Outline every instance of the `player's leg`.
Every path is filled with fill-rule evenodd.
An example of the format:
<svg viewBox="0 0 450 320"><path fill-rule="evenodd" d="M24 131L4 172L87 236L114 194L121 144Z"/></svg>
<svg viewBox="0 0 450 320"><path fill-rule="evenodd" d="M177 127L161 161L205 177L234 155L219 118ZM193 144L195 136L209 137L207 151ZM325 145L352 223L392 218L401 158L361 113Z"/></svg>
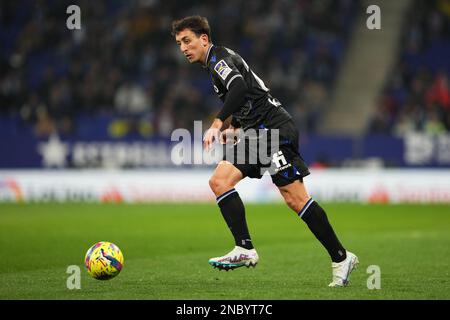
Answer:
<svg viewBox="0 0 450 320"><path fill-rule="evenodd" d="M229 253L221 257L211 258L208 262L215 267L226 270L244 266L252 266L256 265L258 258L256 251L253 247L247 225L245 214L245 207L238 193L234 188L237 183L243 178L242 172L229 162L225 161L220 161L209 181L209 185L216 196L216 200L222 214L234 238L236 247Z"/></svg>
<svg viewBox="0 0 450 320"><path fill-rule="evenodd" d="M216 197L216 201L227 224L234 237L236 246L240 246L247 249L253 249L245 217L245 207L238 193L234 187L243 177L242 172L229 162L225 161L220 161L209 181L209 184Z"/></svg>
<svg viewBox="0 0 450 320"><path fill-rule="evenodd" d="M349 276L351 272L358 264L358 258L352 253L348 251L342 246L331 225L323 208L314 200L310 197L306 190L304 183L298 180L289 184L278 187L287 205L298 214L300 218L304 221L315 236L327 250L332 260L333 280L329 286L334 287L344 286L348 284Z"/></svg>
<svg viewBox="0 0 450 320"><path fill-rule="evenodd" d="M358 261L356 256L350 252L346 251L337 237L331 225L323 208L314 200L309 195L303 182L303 177L309 175L309 171L298 150L299 141L298 131L294 123L291 121L280 127L280 145L275 157L273 157L275 165L278 165L277 169L273 171L272 180L278 188L288 206L298 214L315 236L327 250L332 260L333 280L330 286L343 286L347 284L350 272L355 268Z"/></svg>
<svg viewBox="0 0 450 320"><path fill-rule="evenodd" d="M238 182L243 179L243 173L238 169L231 163L227 161L220 161L217 166L209 180L209 184L211 189L217 197L219 197L231 189L233 189Z"/></svg>
<svg viewBox="0 0 450 320"><path fill-rule="evenodd" d="M338 239L333 229L328 220L326 213L320 205L310 197L306 190L304 183L297 180L289 184L278 188L286 203L292 210L296 212L299 216L308 226L311 231L327 250L333 262L340 262L346 259L346 251Z"/></svg>

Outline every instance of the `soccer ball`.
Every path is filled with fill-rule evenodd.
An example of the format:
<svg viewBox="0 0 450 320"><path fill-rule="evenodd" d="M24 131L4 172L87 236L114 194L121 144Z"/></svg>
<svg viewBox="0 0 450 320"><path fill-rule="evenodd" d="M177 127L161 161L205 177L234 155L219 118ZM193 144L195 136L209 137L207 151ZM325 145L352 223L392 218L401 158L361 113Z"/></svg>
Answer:
<svg viewBox="0 0 450 320"><path fill-rule="evenodd" d="M107 280L113 278L119 274L123 267L123 263L124 259L121 250L114 244L106 241L102 241L95 244L87 251L85 258L85 265L89 274L94 278L100 280Z"/></svg>

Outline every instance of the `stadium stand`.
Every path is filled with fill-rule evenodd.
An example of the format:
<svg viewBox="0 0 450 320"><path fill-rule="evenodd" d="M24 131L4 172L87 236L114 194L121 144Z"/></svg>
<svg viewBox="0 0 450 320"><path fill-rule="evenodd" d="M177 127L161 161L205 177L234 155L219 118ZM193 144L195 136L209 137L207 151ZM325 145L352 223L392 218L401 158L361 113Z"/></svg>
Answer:
<svg viewBox="0 0 450 320"><path fill-rule="evenodd" d="M450 2L438 0L436 1L415 1L408 12L401 42L402 47L399 53L398 61L392 71L380 96L377 108L374 116L369 123L367 131L372 134L387 134L401 137L411 132L420 132L433 135L437 135L450 131L450 88L449 84L450 66Z"/></svg>
<svg viewBox="0 0 450 320"><path fill-rule="evenodd" d="M202 69L189 66L178 52L170 33L170 24L173 19L192 14L198 14L210 17L213 41L237 50L255 69L295 118L303 132L315 132L324 105L328 103L352 27L353 16L359 2L346 0L334 1L235 1L191 1L182 3L175 1L77 1L82 10L82 29L73 31L66 28L67 8L74 1L2 1L0 5L0 116L3 127L13 130L30 130L35 137L44 138L55 132L68 137L104 136L109 137L137 136L144 137L168 137L174 128L181 127L191 129L194 120L212 119L221 104L214 94L209 80Z"/></svg>

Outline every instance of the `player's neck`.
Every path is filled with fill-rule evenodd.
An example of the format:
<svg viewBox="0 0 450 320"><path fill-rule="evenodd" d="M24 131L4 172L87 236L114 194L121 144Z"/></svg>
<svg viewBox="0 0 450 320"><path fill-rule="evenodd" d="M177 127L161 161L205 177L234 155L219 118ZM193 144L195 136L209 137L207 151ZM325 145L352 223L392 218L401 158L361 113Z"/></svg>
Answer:
<svg viewBox="0 0 450 320"><path fill-rule="evenodd" d="M205 52L205 56L204 56L202 65L205 67L207 66L208 59L210 52L211 49L213 45L211 42L207 47L206 51Z"/></svg>

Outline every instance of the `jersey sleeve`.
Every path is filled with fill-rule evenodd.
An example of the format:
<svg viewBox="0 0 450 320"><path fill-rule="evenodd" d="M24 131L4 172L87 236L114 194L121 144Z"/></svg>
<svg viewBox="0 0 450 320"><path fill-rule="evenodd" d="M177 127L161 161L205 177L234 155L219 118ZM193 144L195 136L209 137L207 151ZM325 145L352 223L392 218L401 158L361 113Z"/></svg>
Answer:
<svg viewBox="0 0 450 320"><path fill-rule="evenodd" d="M243 77L236 66L234 64L230 54L224 50L224 52L218 52L215 58L215 62L211 63L209 67L211 72L223 85L228 91L232 82L232 81L239 77Z"/></svg>

